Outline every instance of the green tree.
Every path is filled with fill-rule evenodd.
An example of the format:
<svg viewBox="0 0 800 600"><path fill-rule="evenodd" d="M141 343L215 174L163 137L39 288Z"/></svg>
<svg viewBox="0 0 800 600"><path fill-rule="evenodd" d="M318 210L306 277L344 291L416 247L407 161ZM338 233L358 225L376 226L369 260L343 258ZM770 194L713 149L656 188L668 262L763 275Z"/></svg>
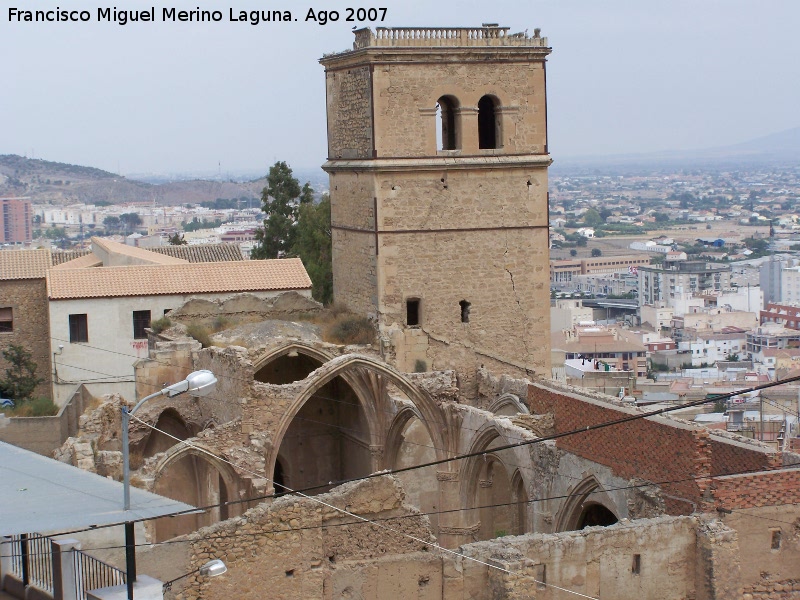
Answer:
<svg viewBox="0 0 800 600"><path fill-rule="evenodd" d="M5 378L0 381L3 395L9 397L18 403L23 403L29 401L37 385L45 380L36 376L37 365L32 359L31 353L21 345L12 344L2 351L3 358L9 363L10 367L6 369Z"/></svg>
<svg viewBox="0 0 800 600"><path fill-rule="evenodd" d="M170 245L187 245L188 243L184 238L184 236L178 232L168 237L168 241Z"/></svg>
<svg viewBox="0 0 800 600"><path fill-rule="evenodd" d="M665 213L660 213L660 212L654 214L655 222L658 223L664 223L668 221L669 221L669 216Z"/></svg>
<svg viewBox="0 0 800 600"><path fill-rule="evenodd" d="M142 222L140 216L136 213L125 213L119 216L120 221L125 227L125 231L129 231L133 232L140 226Z"/></svg>
<svg viewBox="0 0 800 600"><path fill-rule="evenodd" d="M570 249L570 256L572 257L576 257L577 255L577 250L573 249Z"/></svg>
<svg viewBox="0 0 800 600"><path fill-rule="evenodd" d="M600 214L597 210L593 208L589 208L584 215L583 219L585 224L590 227L596 227L602 224L604 221Z"/></svg>
<svg viewBox="0 0 800 600"><path fill-rule="evenodd" d="M121 222L119 216L111 215L104 218L103 223L104 227L107 232L116 231L121 229Z"/></svg>
<svg viewBox="0 0 800 600"><path fill-rule="evenodd" d="M278 161L270 168L267 178L267 185L262 192L262 210L266 216L263 222L263 227L256 232L256 245L251 252L251 259L268 259L289 256L294 244L299 208L301 204L309 203L313 197L310 186L306 184L302 189L297 179L293 177L291 168L284 161Z"/></svg>
<svg viewBox="0 0 800 600"><path fill-rule="evenodd" d="M604 207L599 210L599 214L601 218L604 223L607 221L608 217L612 215L613 214L612 210Z"/></svg>
<svg viewBox="0 0 800 600"><path fill-rule="evenodd" d="M330 198L326 193L317 205L310 201L302 202L299 208L295 240L291 252L300 257L312 281L312 295L316 300L325 304L330 304L333 299L332 276L332 256ZM307 187L311 198L311 189L307 183L303 190L304 195Z"/></svg>
<svg viewBox="0 0 800 600"><path fill-rule="evenodd" d="M597 248L593 248L591 251L591 256L594 257L599 257L603 254L602 253L601 249Z"/></svg>

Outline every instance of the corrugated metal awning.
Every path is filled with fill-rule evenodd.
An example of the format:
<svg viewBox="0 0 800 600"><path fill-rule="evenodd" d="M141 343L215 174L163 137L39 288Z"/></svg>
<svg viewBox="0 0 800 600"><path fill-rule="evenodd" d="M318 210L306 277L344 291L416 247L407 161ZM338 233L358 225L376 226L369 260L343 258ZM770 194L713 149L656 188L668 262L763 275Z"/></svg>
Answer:
<svg viewBox="0 0 800 600"><path fill-rule="evenodd" d="M193 509L190 505L136 488L131 486L131 510L123 511L123 487L121 483L0 441L0 536L34 532L55 532L155 518Z"/></svg>

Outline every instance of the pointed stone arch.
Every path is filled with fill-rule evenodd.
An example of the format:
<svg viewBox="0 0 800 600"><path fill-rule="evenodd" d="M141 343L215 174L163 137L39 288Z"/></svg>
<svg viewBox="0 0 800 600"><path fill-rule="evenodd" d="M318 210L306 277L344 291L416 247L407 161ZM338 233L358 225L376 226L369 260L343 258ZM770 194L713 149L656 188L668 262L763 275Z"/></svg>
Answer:
<svg viewBox="0 0 800 600"><path fill-rule="evenodd" d="M241 479L233 467L217 457L211 448L205 448L195 444L191 446L176 444L163 455L155 466L152 488L155 492L175 498L196 506L207 506L212 507L201 513L182 515L157 519L154 523L155 540L160 541L184 534L214 523L241 514L243 507L238 501L243 487ZM170 481L162 479L168 472L172 472L174 478Z"/></svg>
<svg viewBox="0 0 800 600"><path fill-rule="evenodd" d="M518 396L510 393L506 393L497 398L490 406L488 410L497 415L512 416L519 413L524 414L531 414L528 409ZM510 408L513 412L509 412Z"/></svg>
<svg viewBox="0 0 800 600"><path fill-rule="evenodd" d="M322 365L332 359L333 355L327 353L317 348L312 345L295 340L290 340L271 347L253 363L253 372L256 373L269 363L280 357L289 355L294 352L307 356L316 360Z"/></svg>
<svg viewBox="0 0 800 600"><path fill-rule="evenodd" d="M414 385L398 371L376 358L358 354L348 354L331 359L308 377L301 391L283 414L276 428L274 440L269 450L266 465L267 473L273 473L282 441L292 421L306 402L323 386L338 376L345 376L356 371L363 371L385 378L407 396L418 412L418 416L427 429L436 450L437 459L445 458L446 434L442 429L430 425L443 422L438 406L428 393ZM386 409L381 403L381 399L371 398L361 390L354 388L366 416L371 442L371 447L375 449L373 456L373 469L377 470L383 467L384 461L381 455L386 431L384 413Z"/></svg>
<svg viewBox="0 0 800 600"><path fill-rule="evenodd" d="M403 433L408 423L415 418L421 421L423 420L418 410L413 406L403 406L394 417L389 425L384 444L383 467L390 469L394 469L396 465L397 457L398 452L402 443Z"/></svg>
<svg viewBox="0 0 800 600"><path fill-rule="evenodd" d="M611 515L614 523L619 520L619 513L616 508L615 504L594 475L589 475L571 489L568 497L558 512L555 522L555 532L561 532L582 529L585 525L582 521L586 518L587 511L592 510L600 511L606 516ZM601 507L594 510L593 507Z"/></svg>

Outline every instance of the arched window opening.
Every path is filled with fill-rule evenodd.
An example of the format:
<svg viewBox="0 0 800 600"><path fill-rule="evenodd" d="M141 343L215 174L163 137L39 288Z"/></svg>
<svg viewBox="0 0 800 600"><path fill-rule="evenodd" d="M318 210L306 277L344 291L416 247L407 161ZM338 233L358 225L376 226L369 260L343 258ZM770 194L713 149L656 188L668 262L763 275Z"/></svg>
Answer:
<svg viewBox="0 0 800 600"><path fill-rule="evenodd" d="M495 149L499 147L500 135L499 102L491 96L487 95L481 98L478 103L478 122L479 144L479 149Z"/></svg>
<svg viewBox="0 0 800 600"><path fill-rule="evenodd" d="M172 408L168 408L162 412L148 438L142 453L142 458L148 458L154 455L167 450L179 442L175 438L179 440L185 440L193 436L192 432L178 411Z"/></svg>
<svg viewBox="0 0 800 600"><path fill-rule="evenodd" d="M313 371L320 367L322 363L315 359L297 352L290 352L289 354L278 357L266 364L254 374L254 380L262 382L277 385L283 385L303 380Z"/></svg>
<svg viewBox="0 0 800 600"><path fill-rule="evenodd" d="M593 526L609 526L618 522L617 517L607 508L601 504L595 503L591 503L586 505L578 521L578 530Z"/></svg>
<svg viewBox="0 0 800 600"><path fill-rule="evenodd" d="M437 148L444 150L455 150L457 147L457 135L456 112L458 104L455 98L448 96L442 96L437 102Z"/></svg>

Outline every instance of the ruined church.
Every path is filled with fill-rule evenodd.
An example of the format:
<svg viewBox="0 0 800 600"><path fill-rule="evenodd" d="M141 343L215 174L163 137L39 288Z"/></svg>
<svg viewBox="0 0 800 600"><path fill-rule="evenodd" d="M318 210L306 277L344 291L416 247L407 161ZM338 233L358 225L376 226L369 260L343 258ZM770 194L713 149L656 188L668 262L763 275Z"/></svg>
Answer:
<svg viewBox="0 0 800 600"><path fill-rule="evenodd" d="M546 78L547 38L486 24L475 28L383 28L355 30L353 49L323 57L327 96L328 142L335 300L376 324L373 343L356 345L328 342L313 319L323 308L295 293L265 299L241 294L225 299L194 299L169 314L176 327L148 334L149 356L136 362L137 397L200 368L213 370L220 384L210 397L155 400L142 409L130 432L136 484L206 510L145 524L149 549L139 551L140 570L168 581L216 556L228 563L228 574L211 580L192 574L166 592L173 599L284 598L554 599L583 598L708 600L800 597L800 470L800 457L724 432L713 432L665 415L589 431L578 430L642 413L610 397L569 388L550 381L549 326ZM119 405L134 399L113 397L82 417L82 433L59 449L59 458L119 478ZM205 348L184 333L186 324L224 322L230 325Z"/></svg>

